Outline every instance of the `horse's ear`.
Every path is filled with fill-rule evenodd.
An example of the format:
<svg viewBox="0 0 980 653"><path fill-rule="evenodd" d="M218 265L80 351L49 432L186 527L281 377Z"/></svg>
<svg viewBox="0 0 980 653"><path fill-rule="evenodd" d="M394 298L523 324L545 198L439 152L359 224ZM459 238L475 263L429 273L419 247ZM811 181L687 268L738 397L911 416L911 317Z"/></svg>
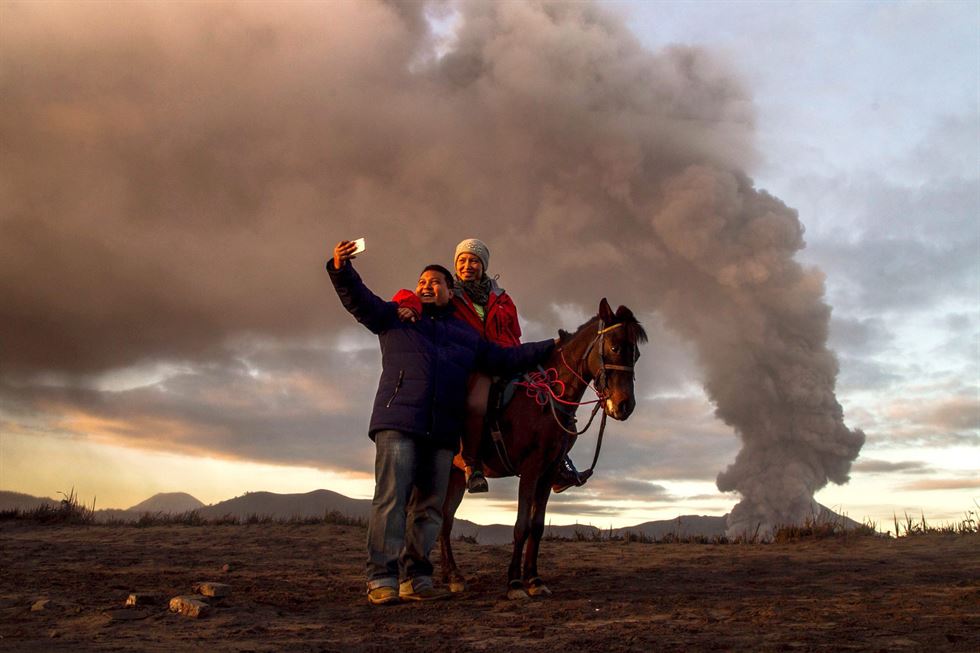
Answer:
<svg viewBox="0 0 980 653"><path fill-rule="evenodd" d="M602 298L599 307L599 316L603 323L607 325L613 323L614 316L611 308L606 298Z"/></svg>
<svg viewBox="0 0 980 653"><path fill-rule="evenodd" d="M617 308L615 315L619 321L627 321L631 319L635 319L631 309L625 306L621 305Z"/></svg>

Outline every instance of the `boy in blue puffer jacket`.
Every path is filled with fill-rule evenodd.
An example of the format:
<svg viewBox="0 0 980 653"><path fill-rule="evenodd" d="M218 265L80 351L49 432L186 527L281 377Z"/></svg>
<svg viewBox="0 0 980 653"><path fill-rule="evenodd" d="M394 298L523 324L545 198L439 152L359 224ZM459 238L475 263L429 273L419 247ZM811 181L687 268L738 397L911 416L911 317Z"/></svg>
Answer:
<svg viewBox="0 0 980 653"><path fill-rule="evenodd" d="M414 323L398 320L398 305L379 298L365 286L350 262L356 246L346 239L337 245L326 268L344 307L362 324L378 336L382 354L382 370L368 433L376 445L376 485L368 531L367 589L369 603L382 604L406 600L427 600L449 597L447 590L433 588L430 554L441 526L441 515L451 467L464 425L468 374L476 370L503 376L525 370L546 359L558 340L549 340L504 348L488 342L454 316L451 302L452 274L440 265L428 265L420 276L415 292L423 304L423 317Z"/></svg>

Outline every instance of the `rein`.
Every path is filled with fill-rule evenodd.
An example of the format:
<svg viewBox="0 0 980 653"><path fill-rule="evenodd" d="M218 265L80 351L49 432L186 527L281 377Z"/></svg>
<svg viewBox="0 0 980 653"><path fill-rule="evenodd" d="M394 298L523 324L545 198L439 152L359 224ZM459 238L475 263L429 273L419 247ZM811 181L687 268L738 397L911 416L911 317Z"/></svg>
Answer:
<svg viewBox="0 0 980 653"><path fill-rule="evenodd" d="M606 397L605 391L607 387L606 370L634 372L634 366L615 365L605 363L603 348L605 334L624 325L622 322L605 328L600 318L596 336L591 342L580 359L579 366L588 365L588 360L593 351L598 351L598 370L595 376L596 384L591 384L578 372L567 363L563 351L559 351L564 367L588 388L594 391L598 399L581 402L574 402L562 399L565 391L565 383L559 379L557 368L542 369L526 375L527 382L517 382L516 385L526 388L528 396L534 396L539 406L548 405L557 424L566 434L563 445L563 455L567 455L568 445L568 436L577 436L586 432L591 426ZM578 406L596 404L585 427L579 431L566 427L558 413L558 403L569 406ZM603 409L593 460L589 469L582 472L582 476L591 476L597 463L601 448L608 413ZM569 415L574 423L575 417L563 411L564 415Z"/></svg>

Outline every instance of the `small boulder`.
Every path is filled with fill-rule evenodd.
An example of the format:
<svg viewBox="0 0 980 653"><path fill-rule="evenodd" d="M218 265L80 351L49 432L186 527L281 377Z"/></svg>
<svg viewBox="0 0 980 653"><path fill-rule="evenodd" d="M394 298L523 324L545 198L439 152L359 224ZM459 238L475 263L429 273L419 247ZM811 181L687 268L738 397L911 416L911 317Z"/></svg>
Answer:
<svg viewBox="0 0 980 653"><path fill-rule="evenodd" d="M216 582L200 582L194 584L193 589L200 594L213 598L223 598L231 595L231 586L227 584Z"/></svg>
<svg viewBox="0 0 980 653"><path fill-rule="evenodd" d="M46 610L51 602L50 599L43 598L36 601L32 604L31 609L32 612L38 612Z"/></svg>
<svg viewBox="0 0 980 653"><path fill-rule="evenodd" d="M169 603L169 610L191 618L199 618L207 616L210 611L210 606L205 601L203 596L199 595L185 595L172 598Z"/></svg>
<svg viewBox="0 0 980 653"><path fill-rule="evenodd" d="M155 604L159 602L160 598L158 594L147 592L135 592L129 594L125 604L128 607L132 607Z"/></svg>

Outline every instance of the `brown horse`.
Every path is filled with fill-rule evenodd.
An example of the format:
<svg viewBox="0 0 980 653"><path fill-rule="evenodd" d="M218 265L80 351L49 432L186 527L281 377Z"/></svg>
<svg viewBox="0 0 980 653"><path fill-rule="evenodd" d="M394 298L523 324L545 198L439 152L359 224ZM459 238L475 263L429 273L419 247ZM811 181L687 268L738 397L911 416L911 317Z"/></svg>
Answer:
<svg viewBox="0 0 980 653"><path fill-rule="evenodd" d="M597 315L570 334L560 330L560 343L544 367L556 369L564 391L561 397L566 403L552 401L542 405L535 393L518 392L497 418L503 438L502 456L490 440L485 441L481 452L486 475L493 478L517 475L520 479L517 517L514 532L513 554L508 572L508 597L513 599L552 594L537 572L537 558L545 524L545 512L559 463L576 441L574 403L580 402L592 381L605 414L618 420L626 420L635 408L633 367L639 355L638 344L646 341L646 334L629 309L621 305L614 314L604 297ZM462 469L454 465L443 510L443 523L439 538L442 557L442 580L455 592L465 591L465 581L458 569L453 555L450 538L455 514L465 493L465 477Z"/></svg>

